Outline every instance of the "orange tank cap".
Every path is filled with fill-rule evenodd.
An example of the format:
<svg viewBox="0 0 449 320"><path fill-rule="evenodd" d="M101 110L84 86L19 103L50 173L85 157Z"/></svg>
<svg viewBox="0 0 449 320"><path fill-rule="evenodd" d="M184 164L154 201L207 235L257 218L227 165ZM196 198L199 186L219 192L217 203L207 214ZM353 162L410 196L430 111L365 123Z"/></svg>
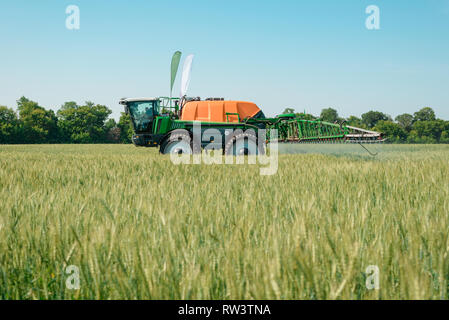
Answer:
<svg viewBox="0 0 449 320"><path fill-rule="evenodd" d="M240 121L242 121L246 118L253 118L260 110L257 105L251 102L235 101L190 101L185 104L182 111L181 120L188 121L217 122L225 122L238 123L240 117ZM234 114L239 114L239 117L238 117Z"/></svg>

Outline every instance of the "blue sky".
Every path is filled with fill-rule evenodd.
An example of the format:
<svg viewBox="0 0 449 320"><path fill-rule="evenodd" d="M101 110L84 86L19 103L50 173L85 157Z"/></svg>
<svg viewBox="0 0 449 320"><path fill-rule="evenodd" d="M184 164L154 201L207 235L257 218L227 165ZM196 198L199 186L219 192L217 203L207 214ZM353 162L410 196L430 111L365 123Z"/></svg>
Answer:
<svg viewBox="0 0 449 320"><path fill-rule="evenodd" d="M269 116L282 112L285 106L317 114L325 107L335 107L342 116L358 115L374 108L394 116L407 112L412 113L425 106L433 107L439 118L449 119L449 0L390 0L238 1L230 0L224 1L72 0L10 1L0 0L0 104L16 108L16 100L23 95L38 102L43 106L56 110L67 100L82 103L87 100L107 105L117 119L123 108L117 102L122 97L168 95L170 58L175 50L195 54L189 95L195 96L245 100L256 102ZM72 4L80 8L80 30L69 30L65 28L66 7ZM368 30L365 26L367 5L377 5L380 9L380 30ZM174 93L179 93L179 78Z"/></svg>

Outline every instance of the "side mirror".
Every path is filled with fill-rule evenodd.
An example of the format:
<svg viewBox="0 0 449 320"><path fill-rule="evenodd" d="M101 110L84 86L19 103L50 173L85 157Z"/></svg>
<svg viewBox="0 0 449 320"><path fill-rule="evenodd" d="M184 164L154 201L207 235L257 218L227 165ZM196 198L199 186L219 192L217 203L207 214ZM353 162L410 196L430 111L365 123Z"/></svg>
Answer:
<svg viewBox="0 0 449 320"><path fill-rule="evenodd" d="M125 114L129 115L127 114L129 114L129 109L127 105L125 105Z"/></svg>

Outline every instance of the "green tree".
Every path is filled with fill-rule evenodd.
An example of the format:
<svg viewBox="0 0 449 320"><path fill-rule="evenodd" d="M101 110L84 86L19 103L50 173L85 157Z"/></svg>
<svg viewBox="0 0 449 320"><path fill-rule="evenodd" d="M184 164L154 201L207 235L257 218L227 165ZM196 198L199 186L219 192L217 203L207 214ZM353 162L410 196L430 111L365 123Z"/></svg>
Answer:
<svg viewBox="0 0 449 320"><path fill-rule="evenodd" d="M133 128L132 130L131 120L129 115L123 112L122 111L119 121L118 125L117 125L120 130L120 142L123 143L130 143L132 142Z"/></svg>
<svg viewBox="0 0 449 320"><path fill-rule="evenodd" d="M391 121L380 120L375 127L374 130L378 132L382 132L384 135L384 137L388 139L388 142L398 143L405 142L407 139L407 132L398 124Z"/></svg>
<svg viewBox="0 0 449 320"><path fill-rule="evenodd" d="M355 116L351 116L345 120L347 125L362 128L366 127L365 126L360 118L359 118Z"/></svg>
<svg viewBox="0 0 449 320"><path fill-rule="evenodd" d="M78 107L77 103L73 101L68 101L70 102L65 102L58 111L58 113L69 109L74 109L78 108Z"/></svg>
<svg viewBox="0 0 449 320"><path fill-rule="evenodd" d="M105 122L105 127L106 131L108 131L114 128L115 127L117 127L117 123L116 123L115 119L111 118L109 119Z"/></svg>
<svg viewBox="0 0 449 320"><path fill-rule="evenodd" d="M362 123L368 127L368 128L372 128L375 127L378 122L382 120L384 121L388 121L390 117L381 112L377 111L369 111L369 112L362 114Z"/></svg>
<svg viewBox="0 0 449 320"><path fill-rule="evenodd" d="M39 103L30 100L22 96L17 102L20 120L22 124L22 143L53 143L58 142L59 138L57 122L57 118L55 114L52 110L47 110L37 104Z"/></svg>
<svg viewBox="0 0 449 320"><path fill-rule="evenodd" d="M105 124L105 130L107 133L107 142L110 143L119 143L120 141L120 128L118 128L116 121L112 118L111 118L107 120Z"/></svg>
<svg viewBox="0 0 449 320"><path fill-rule="evenodd" d="M449 144L449 131L443 131L441 134L440 141L439 141L440 143Z"/></svg>
<svg viewBox="0 0 449 320"><path fill-rule="evenodd" d="M107 134L107 142L110 143L120 143L121 133L120 129L118 127L114 127L110 129Z"/></svg>
<svg viewBox="0 0 449 320"><path fill-rule="evenodd" d="M295 109L293 108L285 108L285 109L282 114L293 114L295 113Z"/></svg>
<svg viewBox="0 0 449 320"><path fill-rule="evenodd" d="M106 121L108 117L112 112L110 109L103 105L95 104L91 102L86 102L84 106L79 106L72 102L68 102L63 105L57 114L59 119L59 126L67 142L76 143L100 143L107 142L107 136L108 130L106 126Z"/></svg>
<svg viewBox="0 0 449 320"><path fill-rule="evenodd" d="M443 131L445 131L445 127L446 123L442 120L437 120L433 121L418 121L413 124L413 130L417 137L414 142L417 143L438 143L440 140Z"/></svg>
<svg viewBox="0 0 449 320"><path fill-rule="evenodd" d="M414 117L410 114L405 113L405 114L398 115L395 119L396 122L405 130L410 131L412 127L414 119Z"/></svg>
<svg viewBox="0 0 449 320"><path fill-rule="evenodd" d="M414 113L414 121L432 121L436 120L435 112L434 112L432 108L428 107L426 107Z"/></svg>
<svg viewBox="0 0 449 320"><path fill-rule="evenodd" d="M412 129L409 133L407 139L407 143L419 143L420 139L417 132L416 131Z"/></svg>
<svg viewBox="0 0 449 320"><path fill-rule="evenodd" d="M7 144L20 142L20 138L19 134L20 130L19 124L19 120L16 113L13 109L8 108L5 106L0 106L0 144Z"/></svg>
<svg viewBox="0 0 449 320"><path fill-rule="evenodd" d="M339 120L338 111L332 108L322 109L320 117L322 121L333 123Z"/></svg>

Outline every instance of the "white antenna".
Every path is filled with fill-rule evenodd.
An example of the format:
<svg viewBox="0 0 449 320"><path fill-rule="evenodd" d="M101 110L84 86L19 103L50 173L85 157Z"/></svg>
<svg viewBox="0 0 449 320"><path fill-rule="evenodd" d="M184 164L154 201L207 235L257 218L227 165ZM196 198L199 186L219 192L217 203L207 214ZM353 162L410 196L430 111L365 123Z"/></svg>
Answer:
<svg viewBox="0 0 449 320"><path fill-rule="evenodd" d="M181 83L181 90L180 94L181 98L185 96L187 92L190 81L190 77L192 65L193 60L194 56L192 53L191 55L187 56L184 62L182 74Z"/></svg>

